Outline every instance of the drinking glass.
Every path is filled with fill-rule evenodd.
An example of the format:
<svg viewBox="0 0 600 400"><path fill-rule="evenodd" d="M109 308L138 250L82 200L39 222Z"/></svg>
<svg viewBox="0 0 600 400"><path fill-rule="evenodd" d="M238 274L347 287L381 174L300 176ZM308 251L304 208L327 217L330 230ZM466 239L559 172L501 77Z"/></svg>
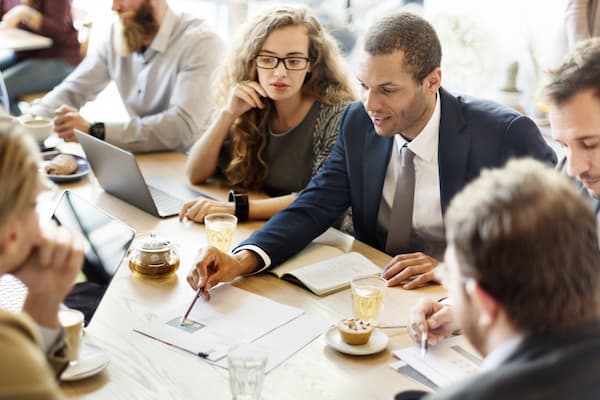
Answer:
<svg viewBox="0 0 600 400"><path fill-rule="evenodd" d="M267 354L265 350L259 346L251 343L245 343L238 346L231 348L228 353L228 362L230 387L234 400L259 400L263 382L267 360Z"/></svg>
<svg viewBox="0 0 600 400"><path fill-rule="evenodd" d="M354 277L351 281L353 313L353 318L369 321L375 324L378 322L379 316L383 306L383 300L384 290L387 286L387 281L379 276L362 276Z"/></svg>
<svg viewBox="0 0 600 400"><path fill-rule="evenodd" d="M213 246L224 252L228 252L230 250L233 236L237 225L237 219L234 215L221 213L213 213L205 216L204 220L208 245Z"/></svg>

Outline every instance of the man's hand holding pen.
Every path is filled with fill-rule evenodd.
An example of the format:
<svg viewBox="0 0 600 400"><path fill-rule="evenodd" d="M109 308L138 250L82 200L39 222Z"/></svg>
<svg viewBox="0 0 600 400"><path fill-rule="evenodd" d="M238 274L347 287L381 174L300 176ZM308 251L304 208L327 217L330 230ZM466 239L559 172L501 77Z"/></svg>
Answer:
<svg viewBox="0 0 600 400"><path fill-rule="evenodd" d="M424 353L427 349L427 345L435 345L445 338L451 335L456 329L456 324L453 317L452 308L448 306L428 298L423 298L411 309L408 330L409 334L413 340L421 345L421 352Z"/></svg>
<svg viewBox="0 0 600 400"><path fill-rule="evenodd" d="M191 287L197 291L201 288L203 288L202 292L197 292L207 301L211 300L209 291L220 282L229 282L240 276L254 272L259 265L260 261L259 257L249 250L243 250L235 254L224 253L213 247L208 247L201 250L196 260L193 268L188 275L187 280Z"/></svg>
<svg viewBox="0 0 600 400"><path fill-rule="evenodd" d="M180 323L181 326L186 322L190 313L198 299L201 297L206 301L210 301L210 290L221 283L231 282L242 275L253 272L259 266L259 258L252 252L247 250L243 250L236 254L225 253L213 247L207 247L200 251L193 267L188 275L187 280L190 285L196 292L195 296L185 313Z"/></svg>

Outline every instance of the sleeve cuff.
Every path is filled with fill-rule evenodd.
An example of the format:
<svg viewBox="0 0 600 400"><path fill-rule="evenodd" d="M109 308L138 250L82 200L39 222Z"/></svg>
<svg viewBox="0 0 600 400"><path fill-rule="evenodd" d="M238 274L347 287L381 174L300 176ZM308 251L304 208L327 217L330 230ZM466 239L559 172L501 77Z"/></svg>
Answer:
<svg viewBox="0 0 600 400"><path fill-rule="evenodd" d="M107 142L120 147L122 142L122 124L114 122L110 123L105 122L105 135L104 140Z"/></svg>
<svg viewBox="0 0 600 400"><path fill-rule="evenodd" d="M253 252L259 256L263 262L263 266L259 269L247 275L247 276L257 274L269 268L271 264L271 260L268 254L264 250L259 247L255 245L244 245L237 247L232 250L232 254L236 254L243 250L248 250Z"/></svg>

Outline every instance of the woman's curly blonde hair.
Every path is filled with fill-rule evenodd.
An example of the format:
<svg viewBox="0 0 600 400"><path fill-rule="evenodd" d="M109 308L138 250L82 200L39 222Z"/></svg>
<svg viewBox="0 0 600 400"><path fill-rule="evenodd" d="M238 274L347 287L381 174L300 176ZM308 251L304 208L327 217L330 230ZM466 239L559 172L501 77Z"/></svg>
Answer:
<svg viewBox="0 0 600 400"><path fill-rule="evenodd" d="M345 63L339 51L336 41L321 25L317 19L307 8L294 6L278 6L261 13L246 23L238 33L214 83L214 101L218 110L225 105L232 87L245 80L258 80L254 61L269 34L275 30L293 26L302 26L306 28L309 40L309 57L311 61L311 71L306 77L302 89L303 96L310 97L322 103L330 105L350 102L356 98L355 91L347 72ZM268 173L268 168L263 158L263 154L267 144L267 126L273 107L272 101L267 100L263 109L252 109L239 117L233 124L227 141L231 148L230 162L225 171L225 177L232 186L260 190Z"/></svg>

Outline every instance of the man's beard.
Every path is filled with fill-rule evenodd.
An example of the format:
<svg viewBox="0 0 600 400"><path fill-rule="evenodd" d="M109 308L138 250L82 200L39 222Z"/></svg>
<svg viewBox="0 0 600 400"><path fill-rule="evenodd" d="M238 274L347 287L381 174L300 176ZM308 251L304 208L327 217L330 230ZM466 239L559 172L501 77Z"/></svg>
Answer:
<svg viewBox="0 0 600 400"><path fill-rule="evenodd" d="M159 26L156 20L154 10L149 0L145 0L140 6L136 12L127 12L120 14L120 20L118 26L118 30L115 37L117 50L124 56L128 55L148 44L151 39L155 36L159 29Z"/></svg>
<svg viewBox="0 0 600 400"><path fill-rule="evenodd" d="M463 293L462 305L463 309L459 313L459 322L462 331L476 350L485 355L486 349L485 345L486 341L487 332L482 332L482 330L478 323L479 321L480 312L474 308L471 300Z"/></svg>

